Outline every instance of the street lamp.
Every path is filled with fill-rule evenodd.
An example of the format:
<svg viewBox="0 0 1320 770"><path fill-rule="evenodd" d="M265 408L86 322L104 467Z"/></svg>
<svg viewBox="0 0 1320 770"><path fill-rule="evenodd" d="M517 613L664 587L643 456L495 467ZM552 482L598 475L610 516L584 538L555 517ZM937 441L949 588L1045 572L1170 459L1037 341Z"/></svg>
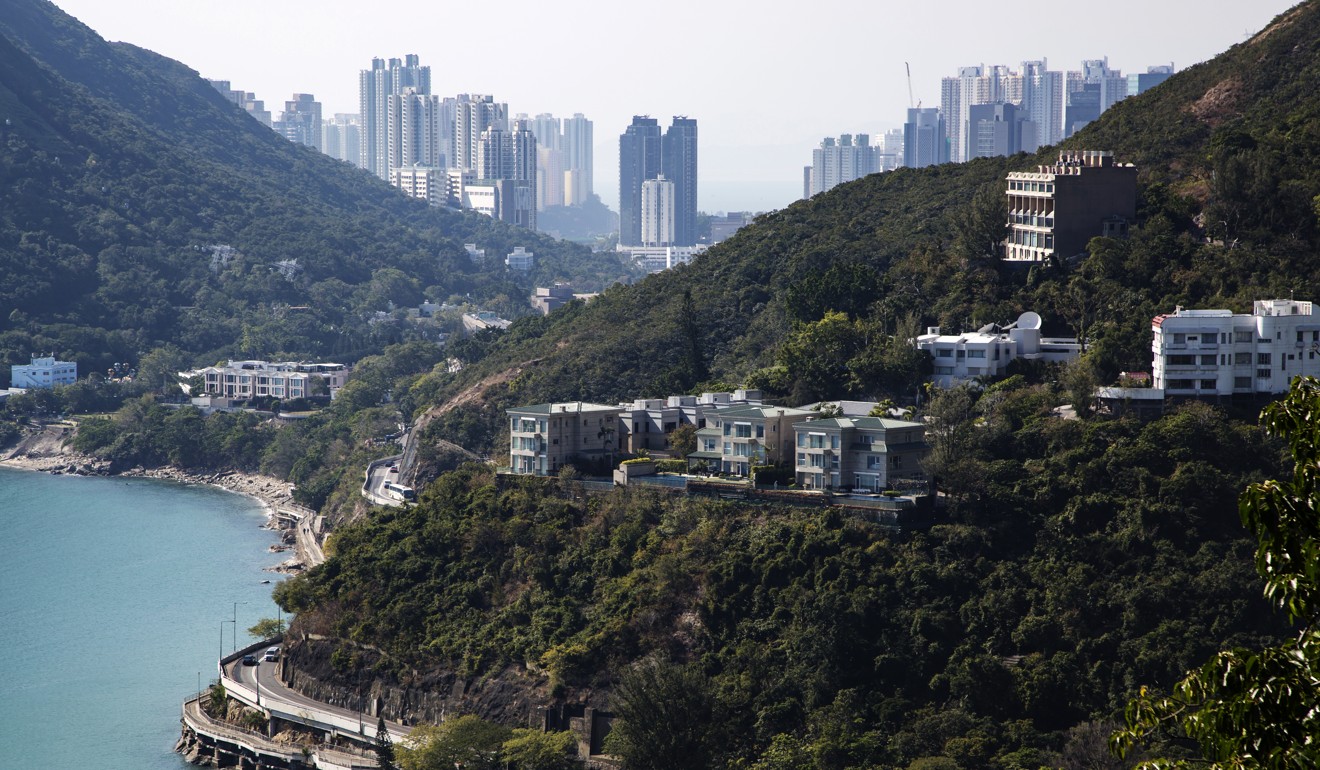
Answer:
<svg viewBox="0 0 1320 770"><path fill-rule="evenodd" d="M222 620L220 623L220 654L218 660L222 660L224 656L223 655L223 625L226 623L232 623L236 621L228 620Z"/></svg>
<svg viewBox="0 0 1320 770"><path fill-rule="evenodd" d="M241 602L233 602L233 618L232 622L234 623L233 634L233 647L232 652L236 653L236 649L237 609L238 604L247 604L248 602L245 601Z"/></svg>

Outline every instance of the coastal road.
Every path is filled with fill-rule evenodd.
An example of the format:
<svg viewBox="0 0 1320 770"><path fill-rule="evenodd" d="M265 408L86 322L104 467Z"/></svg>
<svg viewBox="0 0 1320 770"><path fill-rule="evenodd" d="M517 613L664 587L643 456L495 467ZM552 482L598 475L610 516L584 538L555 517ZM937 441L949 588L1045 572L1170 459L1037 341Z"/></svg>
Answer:
<svg viewBox="0 0 1320 770"><path fill-rule="evenodd" d="M279 704L284 710L296 713L300 711L330 713L351 721L359 719L366 735L374 736L377 718L358 711L331 705L315 700L287 687L279 680L277 672L278 662L261 662L255 666L245 666L237 659L226 668L227 676L237 682L257 690L263 704ZM399 735L405 734L412 728L387 720L387 728L392 734Z"/></svg>
<svg viewBox="0 0 1320 770"><path fill-rule="evenodd" d="M402 454L393 457L385 458L369 467L367 478L363 488L364 496L374 504L398 506L400 502L386 493L383 486L386 481L399 481L398 466L402 458Z"/></svg>

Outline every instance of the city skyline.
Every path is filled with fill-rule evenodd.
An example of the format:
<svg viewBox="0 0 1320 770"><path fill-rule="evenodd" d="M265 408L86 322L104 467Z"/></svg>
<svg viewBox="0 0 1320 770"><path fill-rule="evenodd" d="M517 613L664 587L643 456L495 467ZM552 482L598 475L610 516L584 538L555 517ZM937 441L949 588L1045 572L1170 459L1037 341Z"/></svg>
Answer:
<svg viewBox="0 0 1320 770"><path fill-rule="evenodd" d="M559 12L545 14L541 5L502 9L513 18L538 18L535 24L507 26L502 53L485 37L437 34L437 30L480 29L481 8L411 4L407 24L362 24L360 4L332 0L267 3L239 0L218 13L212 5L174 0L144 0L130 5L91 0L59 0L56 4L110 40L122 40L181 61L206 78L224 80L277 108L297 93L314 94L325 116L358 111L358 74L373 58L415 53L434 68L433 94L487 93L508 104L510 113L583 114L595 123L595 189L607 206L618 200L617 139L635 114L696 116L702 123L701 209L719 211L781 207L800 197L802 158L825 137L901 128L910 102L904 63L912 65L912 95L924 108L939 105L941 80L963 67L1048 59L1051 69L1076 69L1082 60L1108 57L1111 66L1129 73L1172 62L1180 72L1245 40L1293 3L1276 0L1205 11L1204 4L1181 0L1157 4L1112 0L1099 23L1093 4L1031 3L1017 15L983 13L983 4L956 0L923 32L913 26L924 22L910 6L838 1L810 5L730 3L718 6L678 0L669 14L640 18L642 11L582 0L563 3ZM637 55L634 29L643 29L672 53L661 77L614 65ZM858 21L828 38L803 34L831 16ZM812 103L785 120L789 104Z"/></svg>

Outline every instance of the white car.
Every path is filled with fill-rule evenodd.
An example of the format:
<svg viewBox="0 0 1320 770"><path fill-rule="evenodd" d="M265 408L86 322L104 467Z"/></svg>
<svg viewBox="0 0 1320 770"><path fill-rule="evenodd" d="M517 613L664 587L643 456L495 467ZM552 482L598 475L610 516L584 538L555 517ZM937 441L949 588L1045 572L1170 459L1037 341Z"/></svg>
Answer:
<svg viewBox="0 0 1320 770"><path fill-rule="evenodd" d="M264 654L263 660L267 662L277 661L279 659L280 651L280 646L274 646L267 649Z"/></svg>

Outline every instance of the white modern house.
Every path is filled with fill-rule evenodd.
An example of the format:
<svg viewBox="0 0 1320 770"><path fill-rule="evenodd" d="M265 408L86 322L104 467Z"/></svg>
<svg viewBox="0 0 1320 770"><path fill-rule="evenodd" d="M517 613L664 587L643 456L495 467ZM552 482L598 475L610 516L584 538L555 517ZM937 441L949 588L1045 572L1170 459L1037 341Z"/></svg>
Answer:
<svg viewBox="0 0 1320 770"><path fill-rule="evenodd" d="M351 370L349 366L337 363L271 362L261 360L231 361L222 366L216 366L180 373L184 392L196 396L186 381L195 376L202 378L202 393L233 399L243 399L267 397L283 399L303 398L314 393L310 383L315 379L325 381L326 391L333 397L345 383Z"/></svg>
<svg viewBox="0 0 1320 770"><path fill-rule="evenodd" d="M1076 338L1050 338L1041 336L1041 316L1028 310L1006 327L985 326L976 332L956 335L943 335L939 327L928 327L927 333L916 338L916 347L927 352L934 360L933 382L942 387L948 387L980 377L1002 377L1011 362L1017 359L1032 361L1065 362L1077 360L1082 347Z"/></svg>
<svg viewBox="0 0 1320 770"><path fill-rule="evenodd" d="M1190 310L1179 307L1171 314L1156 316L1153 320L1153 388L1172 396L1227 396L1245 394L1274 394L1286 392L1293 378L1300 375L1320 376L1320 318L1314 314L1312 302L1280 299L1255 301L1252 314L1235 314L1229 309Z"/></svg>
<svg viewBox="0 0 1320 770"><path fill-rule="evenodd" d="M22 389L49 389L57 385L73 385L77 379L77 363L60 361L53 357L39 357L33 356L28 365L11 365L11 388Z"/></svg>

